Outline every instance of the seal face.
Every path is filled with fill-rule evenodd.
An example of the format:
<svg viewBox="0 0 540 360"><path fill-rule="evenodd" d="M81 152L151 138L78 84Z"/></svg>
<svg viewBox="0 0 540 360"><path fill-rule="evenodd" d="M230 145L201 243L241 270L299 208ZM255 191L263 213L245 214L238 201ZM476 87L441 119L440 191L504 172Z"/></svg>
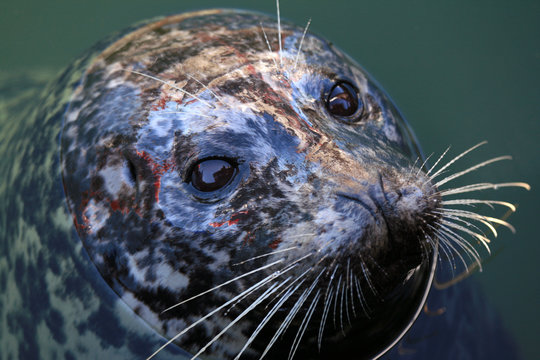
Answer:
<svg viewBox="0 0 540 360"><path fill-rule="evenodd" d="M61 140L64 187L75 224L88 254L106 281L132 309L157 330L197 356L213 358L258 358L269 351L270 358L293 357L312 358L352 351L366 357L377 356L397 340L414 319L430 285L435 249L430 238L440 200L429 178L413 169L413 161L419 156L412 137L395 107L359 66L325 40L287 23L276 29L273 19L247 12L213 10L170 17L136 30L108 47L88 68L68 107Z"/></svg>
<svg viewBox="0 0 540 360"><path fill-rule="evenodd" d="M221 10L209 10L165 18L135 30L106 48L89 66L68 105L61 140L63 185L77 231L90 257L105 280L132 310L166 337L197 357L220 358L326 358L333 356L377 357L398 341L415 319L431 285L438 240L442 238L445 252L464 252L479 262L478 252L455 231L463 231L485 245L489 239L453 221L469 224L465 219L510 226L504 221L461 210L441 210L444 204L502 203L469 199L442 202L441 196L507 186L529 187L525 183L476 184L441 192L438 187L455 178L504 157L492 159L436 182L432 180L473 147L431 175L414 164L420 157L411 132L392 103L359 66L325 40L291 24L275 24L274 20L255 13Z"/></svg>

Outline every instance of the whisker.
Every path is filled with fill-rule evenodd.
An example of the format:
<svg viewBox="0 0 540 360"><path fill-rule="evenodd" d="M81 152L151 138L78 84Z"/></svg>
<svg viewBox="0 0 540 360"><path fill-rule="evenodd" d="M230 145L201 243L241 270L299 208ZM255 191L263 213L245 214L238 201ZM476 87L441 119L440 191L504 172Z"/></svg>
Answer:
<svg viewBox="0 0 540 360"><path fill-rule="evenodd" d="M351 305L353 313L353 315L356 319L356 313L354 305L354 301L352 285L352 271L350 268L350 258L348 258L347 265L347 289L351 290L349 291L351 292L347 295L350 295L351 301ZM349 325L351 324L350 317L349 319Z"/></svg>
<svg viewBox="0 0 540 360"><path fill-rule="evenodd" d="M185 328L180 332L170 339L163 345L146 359L147 360L151 359L154 357L166 347L179 338L184 334L194 327L200 323L234 302L241 298L244 298L276 278L285 272L276 272L271 274L255 284L250 287L238 295L213 310L190 325Z"/></svg>
<svg viewBox="0 0 540 360"><path fill-rule="evenodd" d="M255 338L263 328L271 319L277 312L281 307L289 298L293 294L297 291L300 286L304 283L305 279L301 280L294 288L290 288L286 292L263 319L246 342L244 346L235 358L234 360L238 360L243 353L254 340ZM306 271L304 274L308 272ZM298 279L294 280L297 281Z"/></svg>
<svg viewBox="0 0 540 360"><path fill-rule="evenodd" d="M454 223L447 220L441 220L441 223L458 230L460 230L478 239L484 246L490 255L492 253L488 244L491 242L490 239L473 231L462 226Z"/></svg>
<svg viewBox="0 0 540 360"><path fill-rule="evenodd" d="M251 261L265 257L289 251L296 249L298 249L298 247L289 247L291 248L287 248L274 251L262 255L256 256L238 263L233 264L232 266L238 266Z"/></svg>
<svg viewBox="0 0 540 360"><path fill-rule="evenodd" d="M359 299L360 303L361 306L364 313L368 319L371 319L371 316L369 314L370 310L367 306L367 303L362 291L361 286L359 280L357 276L355 276L355 282L357 295Z"/></svg>
<svg viewBox="0 0 540 360"><path fill-rule="evenodd" d="M464 220L460 216L447 213L434 211L434 213L438 213L442 214L445 218L455 220L460 222L466 225L474 228L478 230L478 232L482 230L477 226L469 221ZM494 237L495 237L499 236L494 226L487 221L483 219L479 218L475 218L469 217L463 216L468 219L472 219L482 223L483 224L491 231Z"/></svg>
<svg viewBox="0 0 540 360"><path fill-rule="evenodd" d="M418 169L416 175L417 178L418 176L422 170L433 154L433 153L431 154L426 158Z"/></svg>
<svg viewBox="0 0 540 360"><path fill-rule="evenodd" d="M223 99L219 96L205 84L203 83L192 75L188 73L185 73L186 77L187 76L198 83L211 93L222 105L227 105L221 100Z"/></svg>
<svg viewBox="0 0 540 360"><path fill-rule="evenodd" d="M345 336L344 327L343 314L345 291L345 283L342 283L340 289L341 289L341 293L340 298L341 298L340 305L340 322L342 334ZM341 277L340 275L340 279L341 281Z"/></svg>
<svg viewBox="0 0 540 360"><path fill-rule="evenodd" d="M481 167L485 166L492 163L504 160L510 160L513 158L510 156L500 156L480 163L460 172L456 173L441 180L435 184L435 187L439 187L444 184L452 180L460 177L468 173L476 170Z"/></svg>
<svg viewBox="0 0 540 360"><path fill-rule="evenodd" d="M442 167L435 173L431 176L431 179L433 179L443 171L465 155L479 147L487 143L487 141L484 141L466 150L457 156L455 157L445 165ZM446 150L443 155L446 154Z"/></svg>
<svg viewBox="0 0 540 360"><path fill-rule="evenodd" d="M507 187L516 187L523 188L529 191L531 188L529 184L521 182L511 182L509 183L483 183L473 184L455 188L439 191L439 195L444 197L445 196L458 194L462 193L478 191L490 189L496 190L500 188Z"/></svg>
<svg viewBox="0 0 540 360"><path fill-rule="evenodd" d="M289 312L284 320L280 326L276 331L274 335L265 349L259 359L262 359L269 351L275 342L278 338L288 327L300 309L303 304L309 296L313 290L316 285L317 281L314 281L310 287L303 292Z"/></svg>
<svg viewBox="0 0 540 360"><path fill-rule="evenodd" d="M289 355L289 359L293 359L296 352L307 327L310 321L312 316L320 297L320 288L315 295L308 309L295 338L293 342L293 347Z"/></svg>
<svg viewBox="0 0 540 360"><path fill-rule="evenodd" d="M264 38L268 47L271 57L272 60L275 66L277 71L279 72L280 70L277 63L275 59L272 55L273 51L269 41L265 30L263 26L262 21L260 24L262 32L263 32Z"/></svg>
<svg viewBox="0 0 540 360"><path fill-rule="evenodd" d="M195 359L200 355L205 352L208 347L216 341L227 331L250 312L258 305L274 292L291 279L289 277L279 284L273 284L258 298L253 302L239 315L233 320L225 327L213 338L194 355L191 360Z"/></svg>
<svg viewBox="0 0 540 360"><path fill-rule="evenodd" d="M330 279L327 285L327 290L325 296L325 302L328 303L328 311L330 306L331 303L331 299L329 300L330 293L333 293L333 289L332 285L333 279L334 281L335 274L339 267L339 263L337 266L335 266L333 271L330 277ZM319 344L319 348L320 348L323 330L324 328L324 324L321 324L319 331L319 338L318 340ZM323 314L324 319L324 323L326 322L326 318L328 314L324 315L324 312Z"/></svg>
<svg viewBox="0 0 540 360"><path fill-rule="evenodd" d="M451 147L450 145L441 155L437 160L433 166L426 172L426 175L429 175L436 167L439 163L444 157L450 149Z"/></svg>
<svg viewBox="0 0 540 360"><path fill-rule="evenodd" d="M308 254L296 260L295 260L289 264L284 267L283 270L279 270L275 272L275 274L284 273L289 271L296 267L300 261L304 260L309 257L313 255L312 254ZM227 313L233 308L240 302L244 299L241 299L243 298L239 299L232 305L230 309L227 310ZM310 269L307 270L311 270L311 267Z"/></svg>
<svg viewBox="0 0 540 360"><path fill-rule="evenodd" d="M133 70L125 69L125 71L129 72L148 78L169 86L183 93L196 99L210 108L215 108L213 105L194 94L187 91L181 88L170 82L163 80L151 75L143 73Z"/></svg>
<svg viewBox="0 0 540 360"><path fill-rule="evenodd" d="M437 214L442 215L442 219L449 219L454 220L474 229L480 231L484 236L486 235L481 228L475 224L467 220L463 219L455 214L452 214L445 211L446 209L442 210L434 210L431 215ZM473 219L483 224L489 228L493 232L494 238L498 236L496 231L494 227L488 222L482 219L477 218Z"/></svg>
<svg viewBox="0 0 540 360"><path fill-rule="evenodd" d="M279 54L280 68L284 67L283 66L282 61L282 47L281 28L280 9L280 7L279 0L276 0L277 15L278 27L278 36L279 50Z"/></svg>
<svg viewBox="0 0 540 360"><path fill-rule="evenodd" d="M336 318L337 308L337 304L341 282L341 277L340 275L336 289L336 296L334 300L334 310L333 314L334 328L337 328Z"/></svg>
<svg viewBox="0 0 540 360"><path fill-rule="evenodd" d="M460 245L461 248L460 242L456 240L452 241L451 239L453 236L450 235L440 229L437 229L435 233L437 234L440 240L441 244L445 244L445 245L448 249L449 253L457 255L465 267L467 267L467 263L461 254L461 252L456 249L452 244L455 243L456 245ZM453 264L453 268L456 268L455 261ZM451 238L448 237L449 235Z"/></svg>
<svg viewBox="0 0 540 360"><path fill-rule="evenodd" d="M308 21L306 26L303 32L299 45L295 59L293 70L293 71L296 70L297 65L301 51L301 50L303 43L305 37L312 20L311 17Z"/></svg>
<svg viewBox="0 0 540 360"><path fill-rule="evenodd" d="M452 241L463 250L464 250L466 254L480 265L480 256L478 252L471 243L464 238L464 237L457 233L447 226L441 225L440 231L447 236L448 239Z"/></svg>
<svg viewBox="0 0 540 360"><path fill-rule="evenodd" d="M214 115L210 115L198 113L195 113L190 110L189 113L190 116L194 116L192 115L203 117L211 118L215 118L215 116ZM158 115L159 114L186 114L186 112L184 111L159 111ZM165 116L164 119L166 118Z"/></svg>
<svg viewBox="0 0 540 360"><path fill-rule="evenodd" d="M307 273L311 271L313 271L313 269L317 268L317 266L329 256L327 253L326 255L321 258L321 259L317 261L317 263L312 266L311 266L303 273L299 276L299 278L303 276ZM282 293L286 291L288 287L292 286L298 279L297 279L290 284L275 296L275 298L270 301L267 307L272 304L274 300L275 300L280 297ZM324 267L322 271L326 271L326 267Z"/></svg>
<svg viewBox="0 0 540 360"><path fill-rule="evenodd" d="M209 293L238 280L245 277L253 274L268 268L278 264L285 260L281 259L251 271L245 273L214 287L200 293L192 297L182 301L162 311L161 314L162 314L175 308L192 300Z"/></svg>
<svg viewBox="0 0 540 360"><path fill-rule="evenodd" d="M414 169L416 168L416 165L420 159L420 158L421 157L417 156L414 162L410 167L408 171L408 173L406 177L406 178L410 178Z"/></svg>
<svg viewBox="0 0 540 360"><path fill-rule="evenodd" d="M454 276L454 270L456 269L456 265L454 256L452 251L449 247L447 243L450 240L447 240L443 239L440 233L436 232L437 237L438 241L439 247L441 250L438 255L440 266L443 266L443 262L442 255L446 256L446 259L451 263L451 267L452 277Z"/></svg>
<svg viewBox="0 0 540 360"><path fill-rule="evenodd" d="M502 201L490 200L468 199L460 199L458 200L447 200L441 201L441 205L466 205L483 204L491 206L494 205L499 205L504 206L508 208L513 212L515 212L516 208L513 204L506 202Z"/></svg>
<svg viewBox="0 0 540 360"><path fill-rule="evenodd" d="M333 296L333 287L328 287L327 292L325 296L325 301L322 318L321 317L321 322L319 327L318 340L318 347L319 351L321 350L322 340L324 329L331 305L332 300Z"/></svg>
<svg viewBox="0 0 540 360"><path fill-rule="evenodd" d="M478 220L482 219L489 222L498 224L504 226L509 229L512 233L516 233L516 231L514 227L509 223L501 219L477 214L476 213L459 209L450 209L446 208L445 212L454 214L457 216L464 217L472 219L478 219Z"/></svg>
<svg viewBox="0 0 540 360"><path fill-rule="evenodd" d="M360 258L360 263L362 270L364 276L368 284L368 285L375 296L378 296L378 294L370 279L370 273L368 269L366 267L363 260L361 259Z"/></svg>

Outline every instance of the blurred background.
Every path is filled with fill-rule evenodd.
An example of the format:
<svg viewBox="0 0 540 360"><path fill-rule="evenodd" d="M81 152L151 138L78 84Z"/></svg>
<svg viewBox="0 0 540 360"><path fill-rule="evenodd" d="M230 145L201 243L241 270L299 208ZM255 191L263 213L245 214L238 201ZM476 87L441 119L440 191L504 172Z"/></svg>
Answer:
<svg viewBox="0 0 540 360"><path fill-rule="evenodd" d="M463 183L484 182L526 181L533 186L531 191L503 190L491 195L492 199L513 201L520 209L508 219L519 230L515 236L503 228L494 245L494 255L486 262L483 273L474 275L492 303L500 312L506 325L515 336L526 359L540 359L540 272L537 265L540 261L540 237L536 230L540 200L540 0L525 1L481 0L472 1L388 0L367 1L333 0L281 0L281 16L302 26L312 17L311 30L331 40L365 67L391 96L414 129L425 153L441 154L450 144L454 155L483 140L490 142L460 164L464 167L497 155L510 154L515 160L490 166L468 176ZM145 18L211 7L247 8L273 14L275 10L275 0L180 1L100 0L80 2L65 0L2 0L0 6L0 72L59 71L78 55L104 36ZM503 216L505 209L495 209L492 214Z"/></svg>

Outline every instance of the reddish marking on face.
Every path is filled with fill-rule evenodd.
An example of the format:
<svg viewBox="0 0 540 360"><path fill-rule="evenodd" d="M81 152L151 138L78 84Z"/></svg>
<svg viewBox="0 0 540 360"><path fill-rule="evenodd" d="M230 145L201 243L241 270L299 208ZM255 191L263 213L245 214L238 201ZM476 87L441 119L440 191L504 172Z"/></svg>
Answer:
<svg viewBox="0 0 540 360"><path fill-rule="evenodd" d="M276 249L282 241L282 239L280 238L275 239L272 243L270 243L269 247L273 249Z"/></svg>
<svg viewBox="0 0 540 360"><path fill-rule="evenodd" d="M167 159L161 163L156 162L145 150L141 152L137 150L137 155L144 159L151 166L152 172L155 177L154 185L155 191L155 198L157 203L159 203L159 193L161 185L161 178L163 175L174 167L174 163L171 160Z"/></svg>
<svg viewBox="0 0 540 360"><path fill-rule="evenodd" d="M117 200L113 200L110 202L110 206L113 211L119 211L124 215L128 214L130 210L134 210L135 213L138 213L138 207L136 206L132 208L134 209L130 209L126 203L126 201L122 199L115 199Z"/></svg>
<svg viewBox="0 0 540 360"><path fill-rule="evenodd" d="M78 232L86 231L88 227L88 225L84 224L80 224L77 219L77 217L74 213L72 216L74 224ZM87 218L83 216L83 220L85 220Z"/></svg>
<svg viewBox="0 0 540 360"><path fill-rule="evenodd" d="M233 214L229 220L222 222L215 222L208 224L214 228L221 227L224 225L230 226L238 224L241 219L240 220L240 215L244 215L248 213L248 211L240 211L234 214Z"/></svg>
<svg viewBox="0 0 540 360"><path fill-rule="evenodd" d="M246 237L244 238L243 243L242 245L245 246L249 245L253 243L255 239L255 236L250 232L248 232Z"/></svg>
<svg viewBox="0 0 540 360"><path fill-rule="evenodd" d="M249 63L249 59L248 58L245 54L241 52L236 48L229 46L227 47L232 50L236 56L240 59L242 59L243 63L246 64L246 68L251 75L257 75L257 72L255 68L252 64Z"/></svg>
<svg viewBox="0 0 540 360"><path fill-rule="evenodd" d="M254 75L255 73L256 75L256 70L254 66L252 64L248 64L250 65L246 65L248 66L246 67L250 74Z"/></svg>
<svg viewBox="0 0 540 360"><path fill-rule="evenodd" d="M157 111L159 109L163 110L164 109L165 109L167 101L171 100L170 99L170 96L162 96L158 102L158 103L153 106L152 109L153 111Z"/></svg>

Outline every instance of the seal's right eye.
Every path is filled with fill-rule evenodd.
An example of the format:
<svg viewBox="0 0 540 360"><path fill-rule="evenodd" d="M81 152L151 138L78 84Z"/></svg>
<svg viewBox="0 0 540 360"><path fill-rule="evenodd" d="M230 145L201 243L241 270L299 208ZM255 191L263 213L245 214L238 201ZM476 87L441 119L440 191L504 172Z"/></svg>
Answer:
<svg viewBox="0 0 540 360"><path fill-rule="evenodd" d="M189 178L192 185L196 190L203 192L209 192L216 191L228 185L237 173L237 166L231 162L223 159L207 159L199 162L193 167L190 178Z"/></svg>

